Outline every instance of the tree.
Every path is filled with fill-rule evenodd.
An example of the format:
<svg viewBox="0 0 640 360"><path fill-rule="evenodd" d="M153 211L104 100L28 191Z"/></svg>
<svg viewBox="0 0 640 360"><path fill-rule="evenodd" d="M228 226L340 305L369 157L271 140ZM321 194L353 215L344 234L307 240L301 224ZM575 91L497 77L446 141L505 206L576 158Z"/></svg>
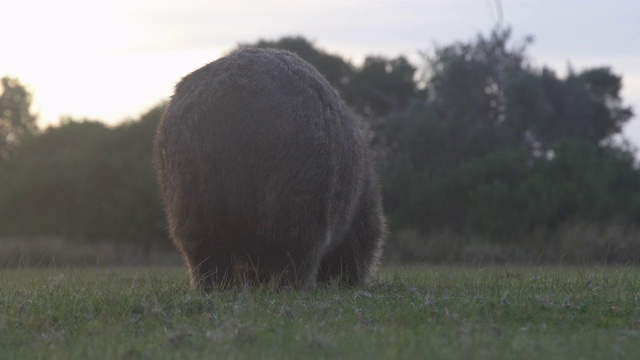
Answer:
<svg viewBox="0 0 640 360"><path fill-rule="evenodd" d="M346 100L354 110L367 117L380 116L406 108L410 101L419 96L420 92L414 77L416 69L406 58L401 56L394 59L370 56L366 58L363 65L354 72L347 90L344 95Z"/></svg>
<svg viewBox="0 0 640 360"><path fill-rule="evenodd" d="M0 89L0 160L5 159L9 156L11 152L20 142L23 137L35 133L37 129L36 122L37 118L30 110L32 98L29 92L17 79L9 77L3 77L0 81L2 86Z"/></svg>
<svg viewBox="0 0 640 360"><path fill-rule="evenodd" d="M425 57L428 72L426 80L430 101L443 119L457 129L450 141L468 145L462 156L485 154L500 147L525 148L536 154L547 154L565 140L584 140L598 145L607 143L611 136L619 134L623 126L633 115L631 108L624 106L620 97L621 79L607 67L588 69L576 74L572 69L564 80L547 68L536 69L529 63L527 49L533 39L529 37L514 46L510 45L511 28L496 27L487 38L481 35L473 43L463 43L437 48L434 55Z"/></svg>
<svg viewBox="0 0 640 360"><path fill-rule="evenodd" d="M605 144L612 136L620 133L624 124L633 116L632 108L623 105L620 95L622 84L620 77L612 73L608 67L598 67L586 70L577 74L570 69L569 74L566 79L560 79L550 70L544 69L538 79L542 91L544 95L543 102L547 112L538 116L535 123L529 124L531 130L540 146L552 150L556 144L568 139L582 139L595 144Z"/></svg>
<svg viewBox="0 0 640 360"><path fill-rule="evenodd" d="M530 65L526 51L530 38L515 46L510 45L510 29L496 28L488 37L478 36L475 41L440 47L431 56L425 56L425 98L413 97L403 109L388 112L375 129L385 156L382 169L385 204L392 226L415 228L424 232L455 231L491 239L517 239L539 229L552 230L577 222L620 222L640 225L640 182L640 172L635 166L631 150L610 139L620 135L622 126L632 115L631 109L625 106L620 96L621 79L606 67L590 69L561 78L547 68L538 69Z"/></svg>
<svg viewBox="0 0 640 360"><path fill-rule="evenodd" d="M459 157L472 157L488 153L502 146L520 146L526 143L527 124L521 124L524 119L515 114L520 105L510 100L521 99L510 95L516 89L511 84L528 79L529 69L527 62L526 49L531 40L527 38L524 42L515 46L510 46L511 29L498 27L494 29L488 37L479 35L474 42L456 44L437 48L432 56L424 55L426 70L425 74L430 104L435 107L439 117L449 125L450 131L448 140L459 145Z"/></svg>
<svg viewBox="0 0 640 360"><path fill-rule="evenodd" d="M169 246L169 242L157 241L166 237L159 195L151 162L151 149L156 126L164 110L164 105L159 105L145 114L138 120L125 123L112 129L97 121L74 121L66 118L59 126L49 128L39 135L27 138L14 152L10 158L0 164L0 236L33 236L42 235L91 240L110 240L116 242L128 242L143 246L148 249L157 244Z"/></svg>

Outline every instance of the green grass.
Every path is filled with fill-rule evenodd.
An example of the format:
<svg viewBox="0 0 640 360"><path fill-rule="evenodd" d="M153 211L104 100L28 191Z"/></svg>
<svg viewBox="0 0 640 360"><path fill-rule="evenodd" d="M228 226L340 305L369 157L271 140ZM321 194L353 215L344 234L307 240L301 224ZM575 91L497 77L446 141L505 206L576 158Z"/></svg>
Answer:
<svg viewBox="0 0 640 360"><path fill-rule="evenodd" d="M324 358L489 359L502 358L521 359L636 358L640 352L640 269L632 267L504 267L415 266L406 268L388 267L381 271L377 280L365 289L351 289L335 286L308 292L286 290L274 292L266 288L245 287L207 294L189 289L186 273L183 268L124 268L108 269L88 268L6 270L0 273L0 359L100 359L285 358Z"/></svg>

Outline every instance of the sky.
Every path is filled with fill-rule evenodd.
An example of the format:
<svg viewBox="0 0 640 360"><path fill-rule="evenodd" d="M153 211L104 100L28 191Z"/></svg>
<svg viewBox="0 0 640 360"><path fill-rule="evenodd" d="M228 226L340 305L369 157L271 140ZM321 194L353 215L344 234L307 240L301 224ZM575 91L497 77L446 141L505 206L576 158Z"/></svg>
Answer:
<svg viewBox="0 0 640 360"><path fill-rule="evenodd" d="M97 119L112 124L135 118L172 94L174 85L186 74L224 54L241 43L250 43L262 39L276 40L287 35L302 35L320 48L358 63L367 55L405 56L417 61L419 51L430 53L436 46L474 39L479 32L488 33L498 20L512 27L516 42L531 34L535 40L528 52L535 65L551 67L564 76L569 65L575 70L606 65L623 78L623 100L638 113L624 129L625 135L640 148L640 4L639 0L502 0L499 12L496 0L232 0L112 0L108 1L68 0L0 0L3 16L0 22L0 74L18 77L34 95L33 110L38 114L40 127L57 124L61 117Z"/></svg>

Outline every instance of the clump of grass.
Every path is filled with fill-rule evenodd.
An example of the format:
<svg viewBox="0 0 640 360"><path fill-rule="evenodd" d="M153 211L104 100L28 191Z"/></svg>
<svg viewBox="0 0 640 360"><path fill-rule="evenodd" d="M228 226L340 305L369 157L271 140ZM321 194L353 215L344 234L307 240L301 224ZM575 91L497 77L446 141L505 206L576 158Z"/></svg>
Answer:
<svg viewBox="0 0 640 360"><path fill-rule="evenodd" d="M5 358L119 358L138 359L189 358L390 358L593 358L632 357L640 352L640 270L632 267L485 267L413 266L384 268L374 282L366 288L325 287L309 292L289 290L273 291L266 286L259 287L239 285L231 289L205 293L189 289L185 269L179 268L80 269L32 269L3 271L0 276L0 348Z"/></svg>

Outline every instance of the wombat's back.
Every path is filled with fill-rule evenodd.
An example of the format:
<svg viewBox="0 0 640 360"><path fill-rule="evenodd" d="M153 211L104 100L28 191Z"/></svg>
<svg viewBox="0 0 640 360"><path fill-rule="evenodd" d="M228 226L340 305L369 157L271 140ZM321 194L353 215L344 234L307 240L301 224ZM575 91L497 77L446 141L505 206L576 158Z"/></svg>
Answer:
<svg viewBox="0 0 640 360"><path fill-rule="evenodd" d="M328 83L314 68L291 53L275 50L245 49L213 62L186 76L178 85L157 133L154 154L161 191L172 238L186 259L195 282L211 276L215 279L230 277L240 269L253 268L259 277L269 277L290 268L310 279L294 279L298 283L313 283L323 254L338 245L349 230L360 198L371 176L365 145L346 107Z"/></svg>

